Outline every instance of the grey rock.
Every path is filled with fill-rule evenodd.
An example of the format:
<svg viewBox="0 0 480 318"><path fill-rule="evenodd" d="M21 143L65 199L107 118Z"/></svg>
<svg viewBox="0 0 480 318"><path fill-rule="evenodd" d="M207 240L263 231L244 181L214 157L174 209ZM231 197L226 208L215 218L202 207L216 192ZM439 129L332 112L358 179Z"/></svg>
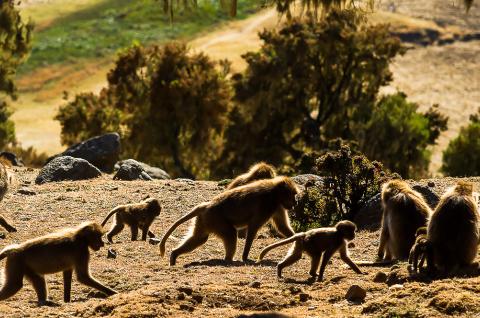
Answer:
<svg viewBox="0 0 480 318"><path fill-rule="evenodd" d="M84 180L94 178L101 176L101 171L86 160L69 156L61 156L53 159L41 169L35 181L36 184L42 184L48 182L62 181L71 180L71 181L78 180Z"/></svg>
<svg viewBox="0 0 480 318"><path fill-rule="evenodd" d="M113 178L115 180L129 180L127 181L136 180L143 180L150 181L154 179L149 175L147 173L142 166L136 161L132 159L127 159L129 160L124 160L116 173Z"/></svg>
<svg viewBox="0 0 480 318"><path fill-rule="evenodd" d="M119 157L121 144L120 141L120 136L116 133L110 133L94 137L74 145L63 152L47 159L47 164L55 158L63 156L69 156L86 160L101 170L108 173L113 172L114 165L118 161Z"/></svg>
<svg viewBox="0 0 480 318"><path fill-rule="evenodd" d="M322 186L323 184L323 178L317 175L313 174L302 174L300 175L299 175L292 177L292 180L296 183L303 186L309 182L317 186Z"/></svg>
<svg viewBox="0 0 480 318"><path fill-rule="evenodd" d="M142 162L132 159L126 159L128 160L123 160L116 163L115 165L115 169L118 170L123 163L127 161L132 160L134 161L144 169L144 170L151 178L156 179L164 180L171 179L170 175L165 171L157 167L154 167Z"/></svg>

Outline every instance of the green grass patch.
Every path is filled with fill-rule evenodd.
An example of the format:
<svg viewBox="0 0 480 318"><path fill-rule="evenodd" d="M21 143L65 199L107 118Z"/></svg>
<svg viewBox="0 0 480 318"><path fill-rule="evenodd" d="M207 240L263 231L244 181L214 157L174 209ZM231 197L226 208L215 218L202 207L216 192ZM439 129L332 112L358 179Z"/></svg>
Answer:
<svg viewBox="0 0 480 318"><path fill-rule="evenodd" d="M19 75L24 75L38 68L63 63L74 63L80 59L92 59L110 57L119 50L136 42L146 45L176 39L187 39L220 23L229 19L228 14L222 11L218 6L219 1L205 0L200 0L198 9L177 11L172 24L169 17L163 13L161 0L103 0L90 7L57 19L45 29L34 33L32 52L27 62L23 64L19 70ZM244 18L260 9L262 1L256 0L239 0L238 19Z"/></svg>

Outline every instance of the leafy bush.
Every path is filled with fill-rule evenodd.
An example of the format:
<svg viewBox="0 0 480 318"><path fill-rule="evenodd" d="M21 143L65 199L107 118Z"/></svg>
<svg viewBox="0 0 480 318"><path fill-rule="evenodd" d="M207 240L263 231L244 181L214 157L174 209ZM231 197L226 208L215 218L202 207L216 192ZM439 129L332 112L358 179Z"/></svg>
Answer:
<svg viewBox="0 0 480 318"><path fill-rule="evenodd" d="M218 157L222 136L230 101L230 87L226 79L228 64L220 64L222 70L217 70L218 63L212 61L204 54L191 54L183 43L170 43L162 47L146 48L136 45L120 54L113 69L108 73L108 86L98 95L89 93L77 95L72 101L61 107L56 117L62 125L62 143L71 144L92 136L111 131L118 131L123 137L123 156L137 158L155 165L160 165L174 175L192 178L199 177L208 177L208 163Z"/></svg>
<svg viewBox="0 0 480 318"><path fill-rule="evenodd" d="M470 123L466 126L461 128L457 137L450 141L448 147L443 153L443 163L441 169L442 172L450 176L480 176L480 108L478 113L470 116Z"/></svg>
<svg viewBox="0 0 480 318"><path fill-rule="evenodd" d="M16 98L16 87L14 83L14 79L17 67L22 62L29 51L31 35L32 25L23 23L19 13L14 6L14 1L0 1L0 148L4 148L8 144L15 143L15 133L14 124L10 119L12 112L8 109L7 98Z"/></svg>

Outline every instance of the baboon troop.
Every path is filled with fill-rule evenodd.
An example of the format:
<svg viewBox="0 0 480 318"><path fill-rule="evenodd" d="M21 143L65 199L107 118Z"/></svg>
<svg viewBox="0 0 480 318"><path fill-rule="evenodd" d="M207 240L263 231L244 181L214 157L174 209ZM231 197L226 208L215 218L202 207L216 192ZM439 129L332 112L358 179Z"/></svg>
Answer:
<svg viewBox="0 0 480 318"><path fill-rule="evenodd" d="M106 235L109 242L113 243L112 238L121 232L126 224L129 226L131 231L131 240L133 241L137 240L139 228L142 230L142 240L146 241L147 235L152 238L156 236L150 231L150 227L155 219L161 213L161 206L158 200L153 198L148 198L139 203L122 205L116 207L112 210L109 213L103 221L101 225L104 226L111 216L115 215L114 221L110 230Z"/></svg>
<svg viewBox="0 0 480 318"><path fill-rule="evenodd" d="M358 267L349 257L347 243L355 238L356 225L352 222L348 221L340 221L333 227L319 228L296 234L291 237L270 245L263 249L259 256L258 261L261 261L266 254L271 250L277 247L291 243L294 243L288 252L286 257L277 265L277 277L282 278L282 270L286 267L290 266L297 262L302 258L302 254L305 253L311 258L311 266L309 274L313 278L318 277L318 281L323 280L323 276L326 266L333 255L338 251L342 260L352 269L359 274L363 274ZM321 270L318 272L319 265Z"/></svg>
<svg viewBox="0 0 480 318"><path fill-rule="evenodd" d="M305 253L310 259L309 274L313 280L322 281L327 266L335 253L357 274L363 274L357 265L376 266L407 259L412 272L422 271L425 265L429 274L439 273L448 275L463 267L479 266L474 261L477 255L480 238L480 217L473 195L473 183L459 182L442 196L433 212L420 193L412 189L406 181L392 180L384 183L381 189L382 215L380 238L376 262L354 262L349 256L348 244L355 238L356 224L347 220L340 221L333 227L322 227L295 234L290 224L288 210L294 207L299 190L290 177L277 176L275 168L261 161L254 165L245 173L235 178L225 190L208 201L197 205L168 228L160 241L160 255L164 257L167 240L180 225L191 220L188 232L181 243L171 251L169 262L170 266L175 265L179 256L192 252L207 242L212 234L222 240L225 251L224 260L232 263L236 252L238 235L244 230L246 238L241 260L247 262L252 245L261 227L270 222L283 239L267 246L259 253L258 264L270 250L292 243L284 259L277 264L276 270L278 278L282 278L282 271L300 260ZM137 240L139 230L142 230L141 240L156 237L150 228L162 210L159 200L149 197L138 203L120 205L111 210L100 224L91 221L85 222L74 228L68 228L20 243L7 246L0 252L0 260L6 259L2 284L0 288L0 300L9 299L23 287L23 279L27 278L36 292L39 306L49 304L47 287L44 275L63 271L64 301L70 303L72 276L74 271L79 282L110 296L118 293L96 280L89 272L90 250L97 251L105 245L102 239L104 233L109 244L127 225L131 231L131 241ZM11 181L5 165L0 160L0 201L5 194ZM0 214L0 225L10 233L18 230ZM113 217L113 223L107 234L103 227Z"/></svg>
<svg viewBox="0 0 480 318"><path fill-rule="evenodd" d="M190 219L195 218L194 224L190 228L189 234L180 245L171 252L170 265L175 265L178 256L192 251L204 244L212 233L218 236L223 242L225 250L225 261L232 261L236 250L238 228L247 228L247 235L242 260L247 262L250 249L259 229L271 219L276 229L286 237L292 236L294 232L290 225L287 210L293 207L295 203L295 197L298 192L297 187L289 177L276 177L272 179L258 180L236 188L230 189L216 196L210 201L197 205L194 209L174 223L167 231L160 242L160 253L163 257L165 250L165 245L168 238L177 227Z"/></svg>
<svg viewBox="0 0 480 318"><path fill-rule="evenodd" d="M47 304L48 292L44 275L62 271L64 282L64 302L70 302L72 274L75 273L79 282L102 292L107 295L117 294L114 290L105 286L93 278L89 271L90 254L89 248L97 252L104 245L102 238L104 232L101 226L93 222L86 222L75 228L68 229L29 240L23 243L10 245L4 248L0 253L0 260L6 258L6 263L4 273L4 281L0 291L0 300L4 300L16 294L23 287L23 278L25 277L29 280L36 292L39 306Z"/></svg>
<svg viewBox="0 0 480 318"><path fill-rule="evenodd" d="M418 228L425 226L432 212L428 205L421 194L414 190L405 182L401 180L393 180L386 183L382 186L381 196L383 209L380 242L378 250L378 259L388 261L394 259L407 259L411 248L415 241L415 234Z"/></svg>

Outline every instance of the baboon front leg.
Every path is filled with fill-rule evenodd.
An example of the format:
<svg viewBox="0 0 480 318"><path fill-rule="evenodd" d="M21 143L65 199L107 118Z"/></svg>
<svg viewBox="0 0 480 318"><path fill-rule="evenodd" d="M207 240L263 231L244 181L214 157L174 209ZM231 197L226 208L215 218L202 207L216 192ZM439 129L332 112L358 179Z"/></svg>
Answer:
<svg viewBox="0 0 480 318"><path fill-rule="evenodd" d="M151 238L155 238L156 237L154 233L152 231L148 230L148 236Z"/></svg>
<svg viewBox="0 0 480 318"><path fill-rule="evenodd" d="M200 246L206 243L210 234L206 233L196 225L195 226L190 236L186 237L184 241L175 249L171 252L170 261L170 265L172 266L176 264L176 260L180 255L191 252Z"/></svg>
<svg viewBox="0 0 480 318"><path fill-rule="evenodd" d="M311 266L309 274L314 278L318 275L317 274L320 263L321 258L321 254L317 255L315 255L311 256Z"/></svg>
<svg viewBox="0 0 480 318"><path fill-rule="evenodd" d="M257 236L258 228L253 226L249 226L247 230L247 235L245 243L244 250L242 256L242 260L243 262L247 262L248 261L248 257L253 241L256 237Z"/></svg>
<svg viewBox="0 0 480 318"><path fill-rule="evenodd" d="M71 289L72 275L73 271L71 270L67 270L63 272L64 290L64 302L68 302L67 303L71 301Z"/></svg>
<svg viewBox="0 0 480 318"><path fill-rule="evenodd" d="M340 255L340 258L354 271L358 274L362 274L362 272L356 264L352 261L348 255L347 248L345 244L344 245L340 247L339 251Z"/></svg>
<svg viewBox="0 0 480 318"><path fill-rule="evenodd" d="M136 241L138 237L138 226L136 225L132 225L130 226L131 234L131 241Z"/></svg>
<svg viewBox="0 0 480 318"><path fill-rule="evenodd" d="M113 243L112 238L113 240L113 237L120 233L124 228L124 224L118 223L114 223L114 225L107 234L107 240L111 243Z"/></svg>
<svg viewBox="0 0 480 318"><path fill-rule="evenodd" d="M278 278L282 278L282 272L284 268L292 265L301 259L303 250L302 245L297 242L294 243L294 244L289 250L286 256L277 266L277 276Z"/></svg>
<svg viewBox="0 0 480 318"><path fill-rule="evenodd" d="M27 279L31 282L35 291L37 295L38 303L39 307L47 304L47 298L48 294L47 289L45 278L43 276L36 273L32 271L27 271L26 274Z"/></svg>
<svg viewBox="0 0 480 318"><path fill-rule="evenodd" d="M85 260L80 260L75 269L76 275L79 282L83 284L98 290L109 296L118 293L114 290L109 288L110 287L105 286L96 280L90 275L88 267L88 258L85 258Z"/></svg>
<svg viewBox="0 0 480 318"><path fill-rule="evenodd" d="M385 217L382 221L382 228L380 236L380 241L377 255L379 259L383 259L386 253L386 249L388 246L389 234L388 229L388 225L385 219Z"/></svg>
<svg viewBox="0 0 480 318"><path fill-rule="evenodd" d="M4 282L2 287L0 290L0 300L4 300L9 298L17 293L23 286L23 278L24 274L19 263L7 258L4 274Z"/></svg>
<svg viewBox="0 0 480 318"><path fill-rule="evenodd" d="M142 227L142 240L146 242L147 236L151 238L155 237L155 235L149 229L151 225L152 224L147 224Z"/></svg>
<svg viewBox="0 0 480 318"><path fill-rule="evenodd" d="M1 215L0 216L0 225L4 227L8 232L15 232L17 231L16 228L9 224L5 218Z"/></svg>
<svg viewBox="0 0 480 318"><path fill-rule="evenodd" d="M279 234L285 238L291 237L291 236L295 234L290 224L287 210L282 208L272 215L272 222L275 228Z"/></svg>

